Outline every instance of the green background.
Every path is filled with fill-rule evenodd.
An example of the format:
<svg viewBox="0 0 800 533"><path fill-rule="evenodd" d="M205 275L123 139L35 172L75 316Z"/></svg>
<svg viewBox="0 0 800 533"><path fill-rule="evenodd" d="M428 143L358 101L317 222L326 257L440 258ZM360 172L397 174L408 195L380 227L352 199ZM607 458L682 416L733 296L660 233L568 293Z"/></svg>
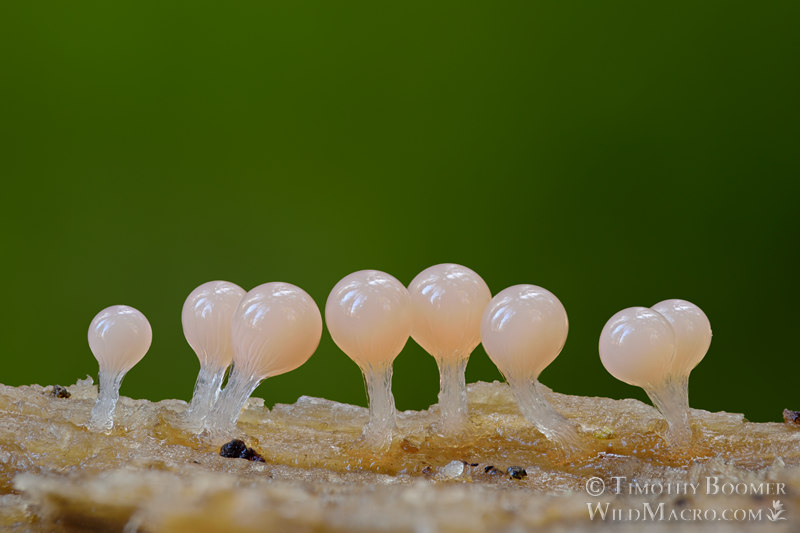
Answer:
<svg viewBox="0 0 800 533"><path fill-rule="evenodd" d="M641 391L613 379L600 364L596 343L605 321L621 308L677 297L691 300L705 309L715 331L711 350L691 377L690 398L696 408L742 412L755 421L779 420L784 407L798 409L798 171L800 164L800 2L599 3L595 2L433 2L367 3L333 2L97 2L3 2L0 8L0 170L2 174L3 304L0 308L3 339L2 383L68 384L98 370L85 339L89 321L103 307L121 302L138 308L150 319L154 333L151 351L123 382L122 394L152 399L189 398L199 364L181 334L180 313L185 296L201 282L224 278L249 289L266 281L286 281L302 286L323 309L328 292L343 275L365 268L384 269L406 285L419 271L438 262L459 262L481 273L494 294L517 282L538 284L556 293L568 310L571 330L564 351L540 378L560 393L645 398ZM360 370L333 344L326 330L316 354L297 371L268 380L256 393L270 405L306 394L365 404ZM434 361L411 340L396 361L394 389L399 409L423 409L436 401L438 378ZM467 381L501 378L480 347L468 364Z"/></svg>

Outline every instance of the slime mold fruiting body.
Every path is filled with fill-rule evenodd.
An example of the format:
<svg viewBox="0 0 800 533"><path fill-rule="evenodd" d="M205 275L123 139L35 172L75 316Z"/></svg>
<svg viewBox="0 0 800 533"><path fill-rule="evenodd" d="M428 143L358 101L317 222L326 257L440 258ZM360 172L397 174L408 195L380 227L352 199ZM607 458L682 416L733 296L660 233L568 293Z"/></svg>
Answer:
<svg viewBox="0 0 800 533"><path fill-rule="evenodd" d="M89 346L99 365L99 391L96 403L92 410L88 426L95 431L109 431L113 426L113 416L119 396L119 390L125 374L142 359L149 349L152 339L151 325L140 311L125 305L116 305L104 309L93 318L88 331Z"/></svg>
<svg viewBox="0 0 800 533"><path fill-rule="evenodd" d="M366 383L369 399L369 420L362 435L364 443L376 449L385 449L390 445L395 424L395 407L391 387L393 361L405 345L411 332L411 315L409 292L399 281L390 275L376 270L363 270L349 275L338 282L327 299L325 312L327 325L334 343L361 368Z"/></svg>
<svg viewBox="0 0 800 533"><path fill-rule="evenodd" d="M465 378L465 370L470 354L480 342L480 327L482 315L491 297L489 288L480 276L468 268L454 264L439 264L426 269L416 276L409 286L412 315L412 338L436 359L440 375L439 407L441 412L441 431L446 435L454 435L464 430L468 423Z"/></svg>
<svg viewBox="0 0 800 533"><path fill-rule="evenodd" d="M516 285L501 291L490 302L484 313L481 326L481 338L487 353L506 379L516 398L522 415L548 438L567 450L579 448L579 438L573 425L550 406L539 390L538 376L557 356L564 346L568 332L568 321L566 311L557 297L545 289L532 285Z"/></svg>
<svg viewBox="0 0 800 533"><path fill-rule="evenodd" d="M213 434L220 434L230 431L235 425L241 410L248 398L263 379L288 372L304 364L315 351L321 338L322 322L320 311L313 299L303 289L287 283L273 282L260 285L249 292L242 298L233 315L231 323L231 336L233 348L233 367L226 386L206 421L206 427Z"/></svg>
<svg viewBox="0 0 800 533"><path fill-rule="evenodd" d="M235 284L225 281L212 281L200 285L190 293L184 304L181 317L184 335L199 359L201 367L198 375L190 405L184 415L187 426L195 431L202 430L204 421L218 397L225 373L233 358L233 351L231 337L231 322L234 312L245 293L244 289Z"/></svg>
<svg viewBox="0 0 800 533"><path fill-rule="evenodd" d="M651 309L640 307L629 308L616 313L604 327L601 335L599 347L601 359L607 370L615 377L629 384L642 387L668 422L667 441L674 445L684 445L692 438L689 423L688 385L689 374L705 355L711 343L711 330L708 318L696 305L684 300L666 300L657 304Z"/></svg>

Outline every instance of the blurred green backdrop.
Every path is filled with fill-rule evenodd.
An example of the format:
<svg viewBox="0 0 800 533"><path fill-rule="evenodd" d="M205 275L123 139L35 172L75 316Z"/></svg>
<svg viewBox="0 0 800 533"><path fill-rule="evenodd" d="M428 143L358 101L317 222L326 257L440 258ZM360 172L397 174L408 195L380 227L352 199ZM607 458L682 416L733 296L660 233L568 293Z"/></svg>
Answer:
<svg viewBox="0 0 800 533"><path fill-rule="evenodd" d="M68 384L98 369L85 341L89 321L102 307L123 302L144 311L155 331L151 351L123 382L122 393L132 397L189 399L199 365L181 332L180 311L185 296L201 282L224 278L249 289L265 281L287 281L305 288L323 309L330 288L345 274L368 267L385 270L406 284L424 267L443 262L460 262L482 274L494 293L514 283L535 283L558 294L570 315L570 335L562 355L540 376L544 383L563 393L645 398L641 391L614 380L600 365L596 343L605 320L622 308L679 296L699 304L710 317L715 336L709 354L692 375L690 395L694 408L743 412L753 420L779 420L783 407L800 408L796 385L798 370L798 183L800 164L800 4L715 1L679 3L409 2L386 4L338 2L4 2L0 8L0 153L4 279L2 383ZM303 368L265 382L256 393L268 403L292 402L302 393L365 405L361 373L324 332L319 350ZM423 409L436 401L438 378L434 361L411 340L396 361L394 389L399 409ZM480 347L470 359L467 381L501 378Z"/></svg>

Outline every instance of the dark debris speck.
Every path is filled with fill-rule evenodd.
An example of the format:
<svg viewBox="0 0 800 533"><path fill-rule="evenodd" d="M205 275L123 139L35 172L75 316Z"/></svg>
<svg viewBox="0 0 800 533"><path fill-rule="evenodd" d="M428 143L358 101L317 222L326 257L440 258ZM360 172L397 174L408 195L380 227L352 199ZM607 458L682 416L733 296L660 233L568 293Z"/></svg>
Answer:
<svg viewBox="0 0 800 533"><path fill-rule="evenodd" d="M222 445L219 452L220 456L228 458L241 458L258 462L265 462L258 452L257 452L252 448L247 447L243 440L238 439L234 439Z"/></svg>
<svg viewBox="0 0 800 533"><path fill-rule="evenodd" d="M783 416L785 423L790 424L800 425L800 411L793 411L788 409L784 409Z"/></svg>
<svg viewBox="0 0 800 533"><path fill-rule="evenodd" d="M220 456L224 457L233 458L240 458L246 450L246 445L243 440L238 439L234 439L222 445L220 452Z"/></svg>
<svg viewBox="0 0 800 533"><path fill-rule="evenodd" d="M54 385L52 390L51 395L56 398L64 398L62 399L70 398L71 394L67 389L67 388L60 385Z"/></svg>
<svg viewBox="0 0 800 533"><path fill-rule="evenodd" d="M507 469L508 476L514 479L521 479L527 476L527 472L524 468L516 466L512 466Z"/></svg>

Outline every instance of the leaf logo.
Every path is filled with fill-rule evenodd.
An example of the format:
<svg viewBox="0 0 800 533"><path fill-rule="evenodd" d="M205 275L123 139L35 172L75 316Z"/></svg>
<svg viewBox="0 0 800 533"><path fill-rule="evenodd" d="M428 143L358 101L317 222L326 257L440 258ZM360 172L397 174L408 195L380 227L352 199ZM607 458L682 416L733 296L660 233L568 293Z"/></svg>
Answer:
<svg viewBox="0 0 800 533"><path fill-rule="evenodd" d="M786 520L787 518L781 515L786 512L780 500L774 500L772 503L772 509L767 509L767 519L773 522L780 520Z"/></svg>

